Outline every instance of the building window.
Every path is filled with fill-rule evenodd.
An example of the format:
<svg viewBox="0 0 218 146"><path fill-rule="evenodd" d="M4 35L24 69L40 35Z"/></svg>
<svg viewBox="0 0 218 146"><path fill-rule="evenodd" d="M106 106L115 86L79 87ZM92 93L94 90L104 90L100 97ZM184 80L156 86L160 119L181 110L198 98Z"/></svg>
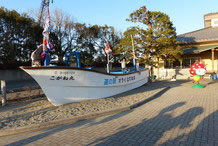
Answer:
<svg viewBox="0 0 218 146"><path fill-rule="evenodd" d="M182 67L185 68L190 68L190 66L196 62L196 61L201 62L201 57L191 57L189 58L184 58L183 60Z"/></svg>
<svg viewBox="0 0 218 146"><path fill-rule="evenodd" d="M218 26L218 19L212 19L211 22L211 26L214 26L212 27L217 26Z"/></svg>

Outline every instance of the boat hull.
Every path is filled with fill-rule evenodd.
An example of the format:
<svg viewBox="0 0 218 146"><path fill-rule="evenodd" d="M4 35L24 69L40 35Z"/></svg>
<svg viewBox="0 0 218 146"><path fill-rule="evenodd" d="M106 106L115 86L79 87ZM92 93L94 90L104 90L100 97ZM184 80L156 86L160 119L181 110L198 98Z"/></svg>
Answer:
<svg viewBox="0 0 218 146"><path fill-rule="evenodd" d="M94 99L109 97L138 87L148 82L148 78L149 74L148 70L143 70L140 72L136 72L124 74L110 74L98 72L93 70L83 69L64 67L20 67L25 71L32 76L42 89L50 102L56 106L69 103L81 101L83 100Z"/></svg>

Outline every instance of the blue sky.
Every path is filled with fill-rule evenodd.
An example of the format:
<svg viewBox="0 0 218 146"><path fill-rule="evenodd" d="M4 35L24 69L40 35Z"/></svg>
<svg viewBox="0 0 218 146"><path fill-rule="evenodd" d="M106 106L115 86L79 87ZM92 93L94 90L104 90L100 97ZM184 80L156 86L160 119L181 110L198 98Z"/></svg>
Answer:
<svg viewBox="0 0 218 146"><path fill-rule="evenodd" d="M101 25L108 24L106 25L115 26L116 30L124 32L127 28L134 25L134 24L126 21L126 18L128 18L129 14L138 9L142 6L146 6L149 10L154 11L160 11L166 13L170 18L177 30L177 34L181 34L203 28L204 24L203 18L204 14L218 11L218 0L53 0L54 2L50 8L52 10L56 8L62 9L65 13L69 14L74 17L77 22L89 24L94 25L94 24ZM0 0L0 5L8 9L14 9L21 13L26 12L30 9L35 9L40 8L41 0Z"/></svg>

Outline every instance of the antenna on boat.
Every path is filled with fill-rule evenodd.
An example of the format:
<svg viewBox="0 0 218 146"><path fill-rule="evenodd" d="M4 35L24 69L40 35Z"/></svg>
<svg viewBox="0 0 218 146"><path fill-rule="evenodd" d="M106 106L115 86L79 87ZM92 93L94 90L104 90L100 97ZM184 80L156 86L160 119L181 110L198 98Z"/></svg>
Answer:
<svg viewBox="0 0 218 146"><path fill-rule="evenodd" d="M135 54L134 43L133 36L131 34L132 45L133 57L133 61L134 71L138 70L136 68L136 58Z"/></svg>

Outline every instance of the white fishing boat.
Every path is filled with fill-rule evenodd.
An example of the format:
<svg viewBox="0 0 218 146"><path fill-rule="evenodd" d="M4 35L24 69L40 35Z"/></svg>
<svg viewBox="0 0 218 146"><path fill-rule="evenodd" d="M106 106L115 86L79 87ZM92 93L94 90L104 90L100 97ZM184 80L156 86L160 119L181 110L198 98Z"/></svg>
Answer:
<svg viewBox="0 0 218 146"><path fill-rule="evenodd" d="M66 67L50 66L49 63L50 59L48 53L51 48L49 38L50 27L49 12L49 1L46 2L47 10L47 15L45 27L43 33L43 44L44 62L44 66L39 66L40 59L41 58L35 56L41 56L41 54L36 52L40 52L40 47L32 53L31 57L33 62L33 66L29 67L20 67L22 69L35 79L35 80L40 86L51 103L58 106L59 105L75 102L83 100L94 99L102 98L112 96L138 87L148 82L149 72L146 68L142 70L136 69L136 59L133 57L134 71L126 73L120 72L110 72L109 67L109 54L111 51L108 42L105 50L107 57L107 73L99 72L94 70L81 68L80 57L80 52L75 52L67 53L65 57L66 63ZM69 67L69 59L71 55L76 55L76 59L77 67ZM134 57L134 44L133 46L133 51ZM39 58L37 62L36 58ZM43 2L43 6L45 5Z"/></svg>
<svg viewBox="0 0 218 146"><path fill-rule="evenodd" d="M46 96L51 103L57 106L59 105L91 99L95 99L107 97L115 95L139 87L148 82L149 73L147 69L141 70L139 73L138 71L129 73L122 74L104 73L93 70L69 67L54 67L20 67L25 71L34 78L36 82L40 85Z"/></svg>

